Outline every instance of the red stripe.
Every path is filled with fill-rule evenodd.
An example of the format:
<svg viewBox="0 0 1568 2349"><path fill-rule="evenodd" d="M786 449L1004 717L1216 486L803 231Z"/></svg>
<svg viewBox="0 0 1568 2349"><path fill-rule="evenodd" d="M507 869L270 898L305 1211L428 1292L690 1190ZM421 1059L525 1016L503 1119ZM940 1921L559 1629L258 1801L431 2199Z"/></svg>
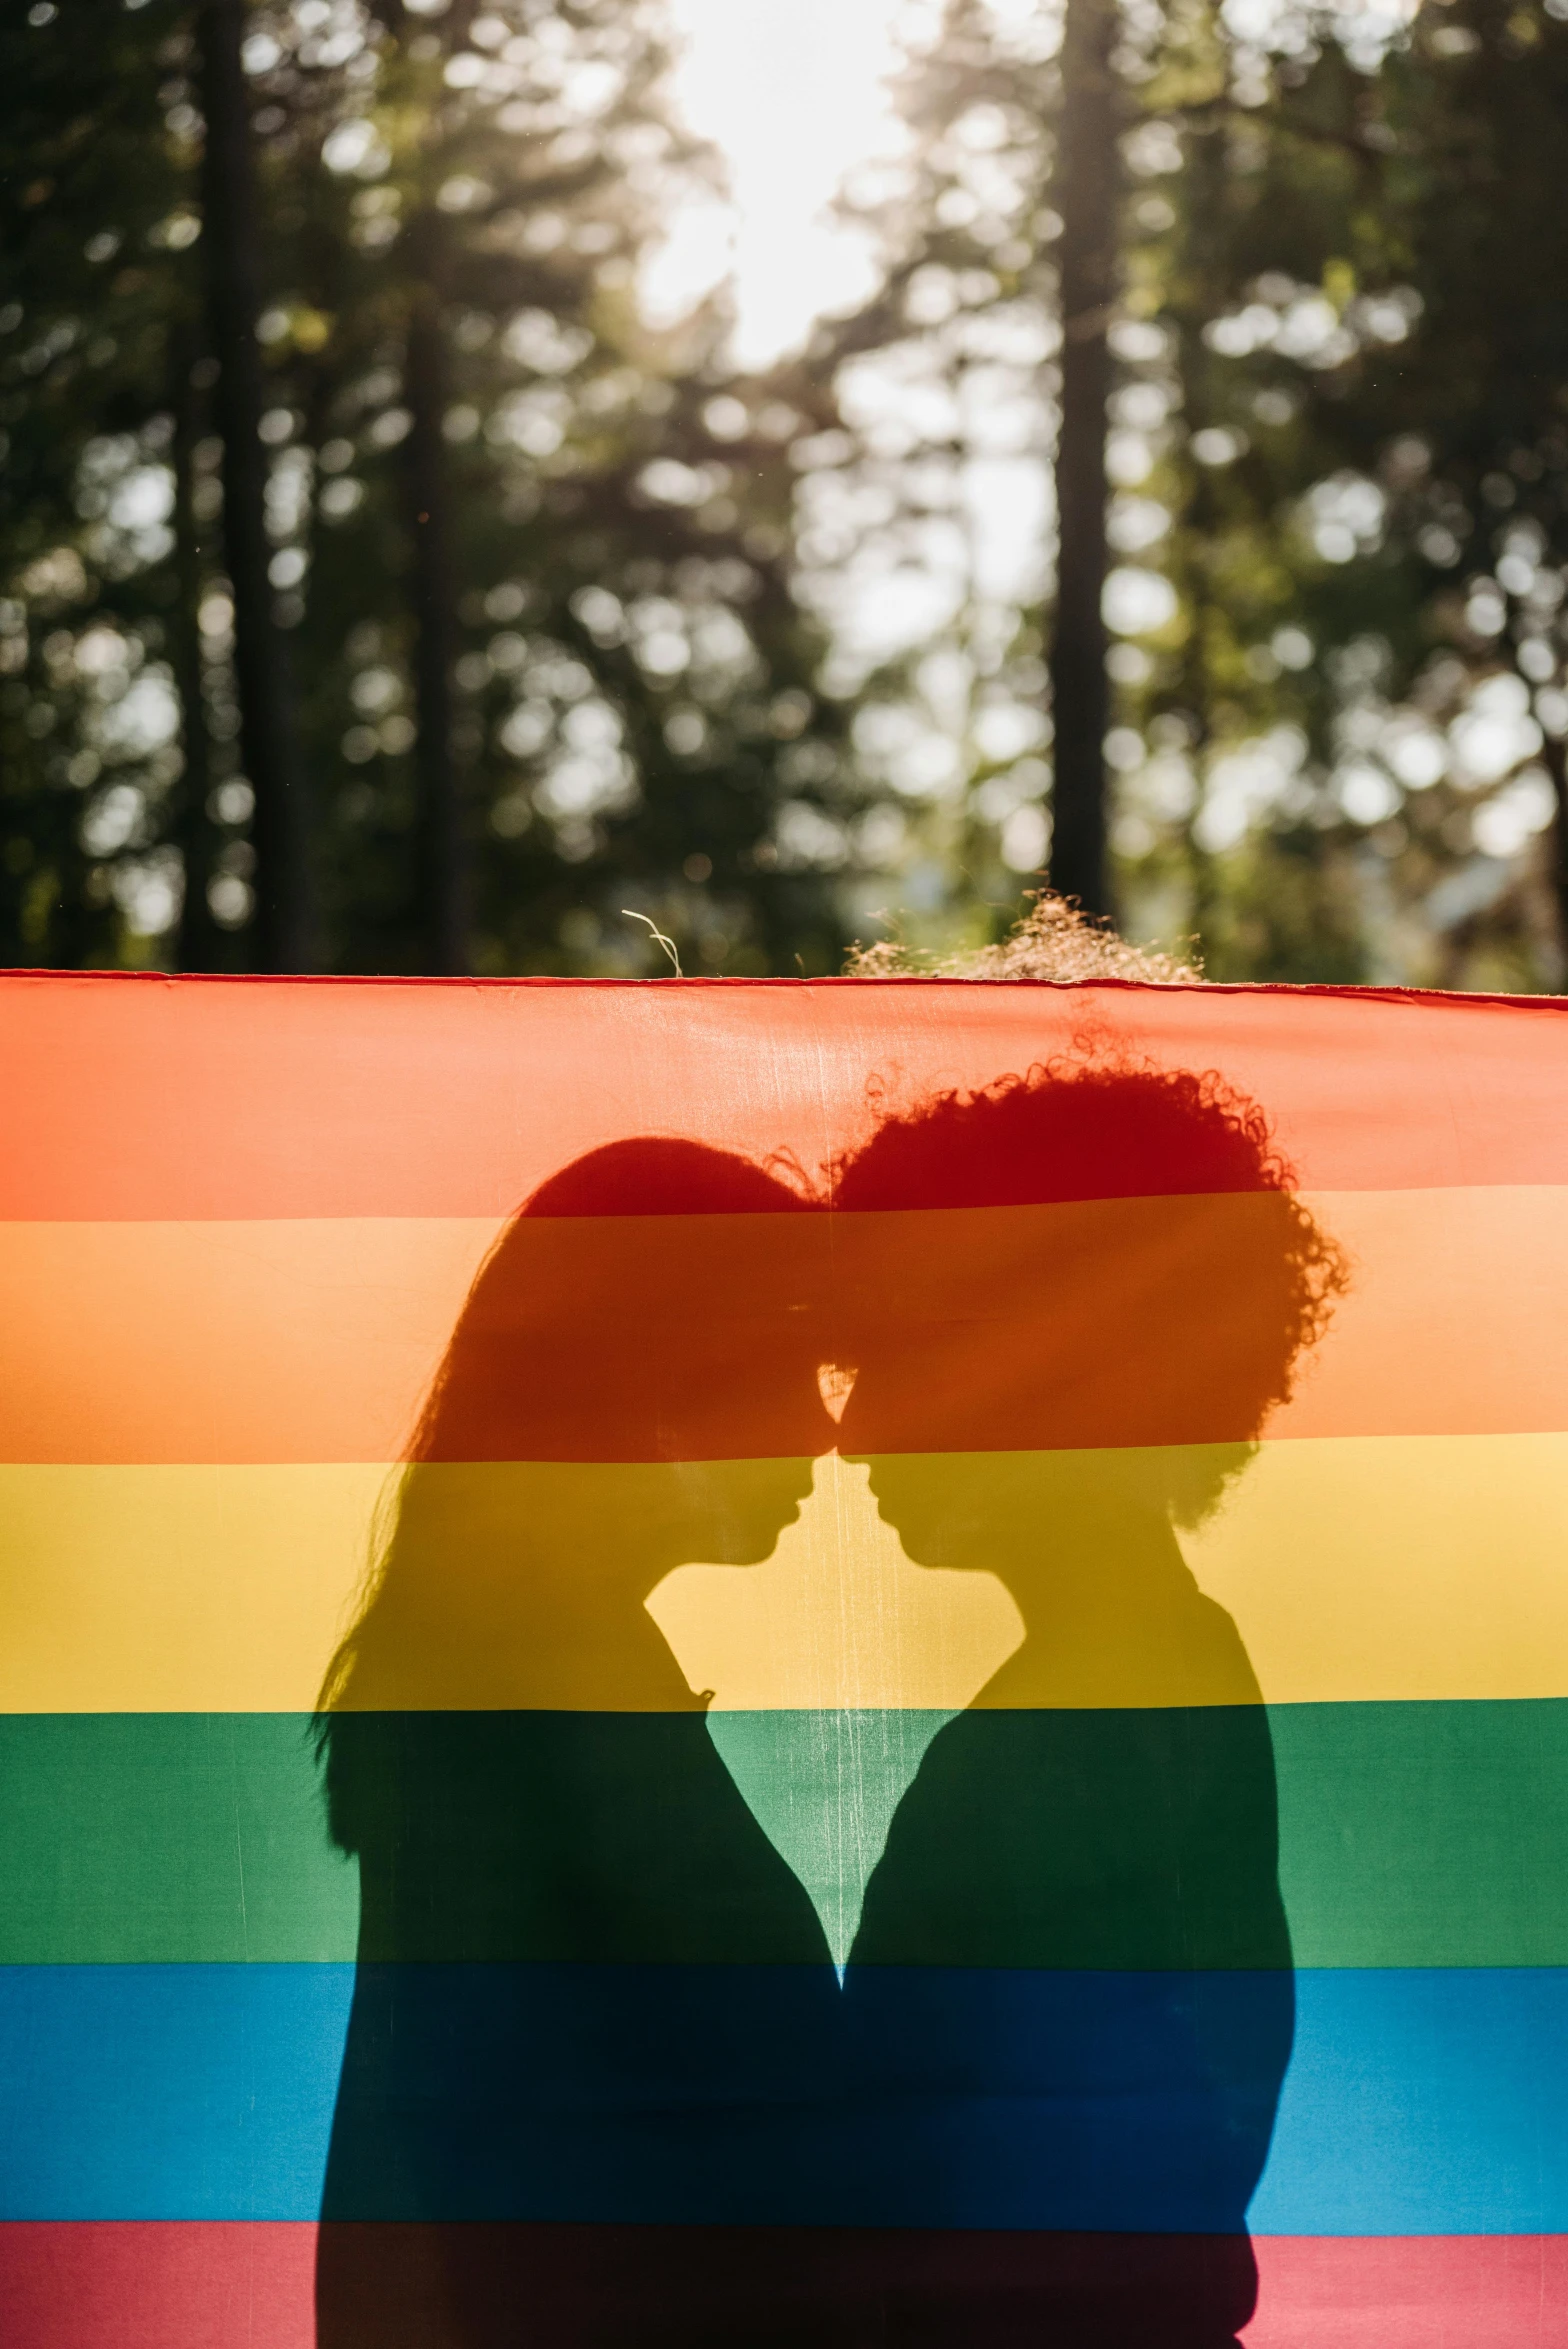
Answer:
<svg viewBox="0 0 1568 2349"><path fill-rule="evenodd" d="M314 2280L317 2229L312 2225L201 2223L11 2223L0 2226L0 2334L9 2349L238 2349L315 2349Z"/></svg>
<svg viewBox="0 0 1568 2349"><path fill-rule="evenodd" d="M1248 2349L1563 2349L1568 2342L1568 2236L1527 2236L1339 2239L1266 2237L1253 2243L1260 2275L1258 2313L1244 2335Z"/></svg>
<svg viewBox="0 0 1568 2349"><path fill-rule="evenodd" d="M1091 2336L1101 2349L1165 2349L1223 2338L1223 2323L1241 2324L1247 2349L1563 2349L1568 2342L1568 2237L1376 2238L1223 2239L545 2227L335 2228L323 2258L322 2317L315 2314L317 2229L303 2224L12 2224L0 2228L0 2329L10 2349L355 2349L509 2349L522 2338L565 2349L630 2339L691 2337L717 2310L743 2308L745 2340L838 2339L800 2326L808 2296L826 2291L837 2308L874 2309L877 2337L961 2349L1081 2334L1030 2330L1095 2312ZM1258 2269L1257 2313L1248 2323L1253 2255Z"/></svg>
<svg viewBox="0 0 1568 2349"><path fill-rule="evenodd" d="M871 1130L874 1101L946 1086L974 1088L1069 1051L1086 1032L1171 1068L1214 1069L1267 1110L1308 1188L1342 1190L1568 1182L1568 1088L1561 1083L1565 1005L1345 992L837 983L388 985L11 974L0 982L0 1218L79 1219L389 1215L500 1216L587 1149L629 1135L673 1132L757 1158L788 1150L812 1174Z"/></svg>

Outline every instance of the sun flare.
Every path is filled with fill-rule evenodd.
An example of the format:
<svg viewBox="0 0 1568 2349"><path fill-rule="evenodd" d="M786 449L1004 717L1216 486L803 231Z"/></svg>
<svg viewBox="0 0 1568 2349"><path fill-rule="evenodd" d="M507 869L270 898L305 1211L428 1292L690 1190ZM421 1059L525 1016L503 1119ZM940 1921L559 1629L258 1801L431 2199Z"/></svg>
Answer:
<svg viewBox="0 0 1568 2349"><path fill-rule="evenodd" d="M745 367L763 367L802 340L815 317L852 305L872 290L874 264L864 239L830 219L828 210L851 169L888 148L898 136L887 80L899 55L897 34L905 0L670 0L680 51L675 77L679 105L691 128L716 146L727 168L729 205L692 208L677 221L649 282L656 309L675 316L728 275L736 302L735 357Z"/></svg>

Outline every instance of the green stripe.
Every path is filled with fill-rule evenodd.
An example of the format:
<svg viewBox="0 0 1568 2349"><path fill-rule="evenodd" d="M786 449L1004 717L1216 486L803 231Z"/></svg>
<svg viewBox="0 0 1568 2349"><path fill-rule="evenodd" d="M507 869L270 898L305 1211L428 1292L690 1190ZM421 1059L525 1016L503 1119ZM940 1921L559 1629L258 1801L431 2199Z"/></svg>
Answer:
<svg viewBox="0 0 1568 2349"><path fill-rule="evenodd" d="M335 1726L334 1800L339 1831L365 1853L367 1953L398 1958L821 1959L822 1872L853 1847L857 1894L896 1790L863 1776L886 1765L902 1784L917 1756L906 1737L858 1734L807 1716L728 1717L717 1726L749 1808L696 1715L349 1716ZM1280 1963L1271 1877L1269 1762L1257 1712L1208 1709L1177 1714L967 1714L934 1731L871 1880L855 1955L863 1962L1122 1967ZM356 1866L334 1848L307 1717L76 1715L0 1719L0 1963L352 1959L359 1935ZM1283 1890L1295 1963L1313 1968L1568 1965L1568 1700L1296 1706L1270 1710ZM829 1830L822 1755L858 1754ZM759 1816L811 1882L817 1908L756 1825Z"/></svg>
<svg viewBox="0 0 1568 2349"><path fill-rule="evenodd" d="M1568 1699L1297 1705L1270 1709L1279 1790L1280 1872L1296 1962L1301 1967L1548 1967L1568 1964Z"/></svg>
<svg viewBox="0 0 1568 2349"><path fill-rule="evenodd" d="M309 1961L352 1958L359 1916L355 1869L328 1842L308 1717L294 1715L86 1714L0 1717L0 1963Z"/></svg>

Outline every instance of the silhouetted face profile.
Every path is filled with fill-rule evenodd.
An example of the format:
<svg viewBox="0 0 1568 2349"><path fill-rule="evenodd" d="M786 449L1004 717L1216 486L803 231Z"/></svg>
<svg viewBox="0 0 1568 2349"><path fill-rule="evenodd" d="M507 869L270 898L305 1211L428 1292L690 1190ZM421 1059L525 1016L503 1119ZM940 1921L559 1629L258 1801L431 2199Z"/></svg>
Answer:
<svg viewBox="0 0 1568 2349"><path fill-rule="evenodd" d="M734 2149L794 2099L826 2053L839 1990L812 1902L757 1826L714 1749L703 1712L643 1603L673 1566L761 1562L794 1516L833 1433L817 1390L818 1341L792 1189L739 1158L678 1140L643 1140L596 1151L544 1184L497 1242L464 1307L403 1477L379 1575L327 1681L323 1735L332 1832L361 1864L359 1967L328 2168L318 2269L318 2336L325 2349L462 2349L517 2340L701 2338L704 2283L696 2250L670 2255L657 2229L605 2230L579 2223L711 2203L746 2181Z"/></svg>
<svg viewBox="0 0 1568 2349"><path fill-rule="evenodd" d="M805 1213L799 1194L744 1159L681 1140L647 1139L602 1148L547 1181L502 1235L471 1290L420 1428L379 1580L328 1679L333 1710L579 1705L585 1708L695 1703L641 1603L665 1573L685 1561L749 1564L766 1558L810 1487L810 1462L833 1437L816 1388L817 1339L795 1252L768 1248L766 1219Z"/></svg>
<svg viewBox="0 0 1568 2349"><path fill-rule="evenodd" d="M886 1123L838 1173L834 1206L854 1215L930 1210L920 1273L896 1294L843 1298L836 1349L857 1374L839 1433L846 1455L867 1461L880 1512L921 1565L994 1572L1016 1599L1027 1636L966 1711L934 1737L870 1880L846 1983L869 2078L905 2101L913 2166L926 2163L934 2201L985 2208L1036 2234L1034 2280L1016 2271L1000 2302L982 2279L954 2304L947 2339L1012 2341L1021 2309L1053 2341L1220 2349L1250 2316L1255 2281L1244 2219L1266 2152L1291 2032L1290 1948L1278 1890L1276 1798L1266 1714L1235 1624L1195 1586L1173 1528L1197 1522L1248 1458L1342 1280L1337 1255L1295 1200L1260 1113L1214 1078L1089 1061L941 1099ZM1066 2237L1108 2250L1061 2265Z"/></svg>
<svg viewBox="0 0 1568 2349"><path fill-rule="evenodd" d="M1260 1111L1229 1092L1216 1077L1086 1064L1004 1081L977 1096L946 1096L888 1122L838 1172L834 1204L843 1211L948 1210L924 1283L896 1295L847 1300L836 1343L858 1372L839 1437L846 1456L875 1458L874 1488L922 1563L995 1566L1008 1471L1000 1455L1072 1454L1051 1473L1070 1476L1085 1506L1196 1521L1247 1457L1271 1409L1289 1395L1295 1364L1320 1333L1340 1277L1338 1257L1295 1198ZM973 1471L944 1465L940 1491L905 1455L969 1455ZM1089 1454L1161 1453L1144 1461L1092 1459Z"/></svg>

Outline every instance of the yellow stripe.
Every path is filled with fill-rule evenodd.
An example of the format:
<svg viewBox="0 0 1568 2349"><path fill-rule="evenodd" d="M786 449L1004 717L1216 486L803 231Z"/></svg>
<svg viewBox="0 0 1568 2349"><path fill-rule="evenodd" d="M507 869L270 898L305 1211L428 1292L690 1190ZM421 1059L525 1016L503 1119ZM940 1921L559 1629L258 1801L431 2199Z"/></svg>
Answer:
<svg viewBox="0 0 1568 2349"><path fill-rule="evenodd" d="M391 1479L385 1466L8 1466L0 1467L0 1712L309 1710L365 1570L377 1498Z"/></svg>
<svg viewBox="0 0 1568 2349"><path fill-rule="evenodd" d="M349 1701L415 1708L683 1709L710 1688L719 1707L925 1705L1014 1705L1407 1699L1568 1696L1568 1436L1325 1439L1265 1445L1204 1529L1180 1539L1199 1586L1235 1624L1200 1606L1156 1553L1161 1503L1194 1504L1234 1458L1220 1451L912 1456L870 1464L903 1537L876 1517L863 1468L818 1462L816 1489L767 1555L811 1473L810 1463L438 1466L413 1470L396 1586L367 1644ZM11 1467L0 1469L0 1712L309 1710L357 1604L396 1473L377 1466Z"/></svg>
<svg viewBox="0 0 1568 2349"><path fill-rule="evenodd" d="M1183 1543L1201 1587L1232 1614L1269 1702L1568 1697L1568 1435L1527 1436L1344 1438L1265 1445L1210 1525Z"/></svg>

